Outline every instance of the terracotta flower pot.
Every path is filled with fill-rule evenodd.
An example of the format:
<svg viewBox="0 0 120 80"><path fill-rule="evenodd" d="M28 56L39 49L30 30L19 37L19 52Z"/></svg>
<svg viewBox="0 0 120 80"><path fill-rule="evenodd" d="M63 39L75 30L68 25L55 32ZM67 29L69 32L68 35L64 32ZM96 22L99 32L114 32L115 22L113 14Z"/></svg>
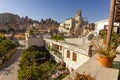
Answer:
<svg viewBox="0 0 120 80"><path fill-rule="evenodd" d="M111 67L112 65L113 59L115 58L111 57L108 57L101 55L98 56L98 61L102 66L107 67Z"/></svg>

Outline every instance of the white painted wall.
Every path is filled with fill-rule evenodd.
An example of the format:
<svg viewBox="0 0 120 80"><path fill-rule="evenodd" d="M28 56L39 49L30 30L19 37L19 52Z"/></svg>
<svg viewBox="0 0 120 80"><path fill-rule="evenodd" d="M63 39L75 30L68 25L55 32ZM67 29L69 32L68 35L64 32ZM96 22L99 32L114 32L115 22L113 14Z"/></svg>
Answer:
<svg viewBox="0 0 120 80"><path fill-rule="evenodd" d="M66 20L62 23L60 23L60 26L58 30L61 32L69 33L71 31L69 30L72 26L73 20L74 19L68 19ZM68 29L66 29L67 27Z"/></svg>
<svg viewBox="0 0 120 80"><path fill-rule="evenodd" d="M63 54L64 54L63 58L64 56L64 62L66 63L66 67L70 70L71 73L71 68L73 68L75 70L88 60L89 60L89 57L80 53L67 49L64 49ZM77 54L77 58L76 62L72 60L73 56L73 52ZM67 58L67 50L71 51L70 52L70 58Z"/></svg>
<svg viewBox="0 0 120 80"><path fill-rule="evenodd" d="M109 24L109 22L107 18L106 20L102 20L97 22L95 22L95 33L96 31L98 35L99 33L99 31L105 28L104 27L104 26ZM119 23L114 23L114 26L119 26ZM114 27L114 31L116 32L117 31L117 27Z"/></svg>
<svg viewBox="0 0 120 80"><path fill-rule="evenodd" d="M61 25L59 26L64 26L64 22L59 24Z"/></svg>
<svg viewBox="0 0 120 80"><path fill-rule="evenodd" d="M78 46L74 46L74 47L67 44L62 43L54 41L49 39L45 39L46 42L51 44L49 45L52 46L52 43L56 44L60 46L62 46L62 50L61 51L59 47L59 51L62 53L62 57L63 61L66 63L66 67L70 70L71 73L71 68L73 68L75 70L79 67L84 63L89 60L90 57L87 56L88 52L88 50L85 51L85 50L78 48L76 47ZM76 61L72 61L73 53L73 52L77 54L77 61L75 62ZM67 58L67 50L71 51L70 52L70 58Z"/></svg>
<svg viewBox="0 0 120 80"><path fill-rule="evenodd" d="M67 19L69 20L65 20L65 28L69 28L69 30L72 26L73 20L71 19Z"/></svg>
<svg viewBox="0 0 120 80"><path fill-rule="evenodd" d="M99 33L100 30L104 29L104 26L109 24L107 23L109 22L103 22L101 23L97 23L96 26L96 31L98 35Z"/></svg>

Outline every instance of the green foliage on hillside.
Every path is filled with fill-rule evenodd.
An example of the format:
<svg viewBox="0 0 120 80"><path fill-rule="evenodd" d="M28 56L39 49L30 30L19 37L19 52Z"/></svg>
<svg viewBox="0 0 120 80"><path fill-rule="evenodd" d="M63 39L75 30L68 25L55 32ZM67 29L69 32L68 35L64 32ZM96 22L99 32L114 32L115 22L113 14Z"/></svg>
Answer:
<svg viewBox="0 0 120 80"><path fill-rule="evenodd" d="M16 47L16 43L15 43L11 40L7 40L5 37L4 33L0 33L0 58L5 56L6 54L7 53L11 50L15 48Z"/></svg>
<svg viewBox="0 0 120 80"><path fill-rule="evenodd" d="M5 39L5 34L4 33L0 33L0 40Z"/></svg>
<svg viewBox="0 0 120 80"><path fill-rule="evenodd" d="M16 47L16 45L13 41L9 40L3 40L0 42L0 46L3 46L7 49L5 50L9 50L12 49Z"/></svg>

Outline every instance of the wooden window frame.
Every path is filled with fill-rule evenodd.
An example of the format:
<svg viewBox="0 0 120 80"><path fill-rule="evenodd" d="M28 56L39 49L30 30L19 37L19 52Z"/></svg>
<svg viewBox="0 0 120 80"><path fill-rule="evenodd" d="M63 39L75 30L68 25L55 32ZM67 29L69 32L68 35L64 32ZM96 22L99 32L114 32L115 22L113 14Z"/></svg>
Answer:
<svg viewBox="0 0 120 80"><path fill-rule="evenodd" d="M72 61L75 61L76 63L77 59L77 54L73 52Z"/></svg>
<svg viewBox="0 0 120 80"><path fill-rule="evenodd" d="M60 50L62 50L62 46L60 46Z"/></svg>
<svg viewBox="0 0 120 80"><path fill-rule="evenodd" d="M71 51L67 50L67 58L70 58L70 52Z"/></svg>

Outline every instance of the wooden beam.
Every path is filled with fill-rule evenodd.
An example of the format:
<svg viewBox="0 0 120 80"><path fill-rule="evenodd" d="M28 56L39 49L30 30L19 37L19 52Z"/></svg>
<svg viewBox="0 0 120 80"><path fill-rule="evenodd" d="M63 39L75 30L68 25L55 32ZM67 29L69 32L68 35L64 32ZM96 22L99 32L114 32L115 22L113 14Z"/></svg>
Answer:
<svg viewBox="0 0 120 80"><path fill-rule="evenodd" d="M120 19L116 19L116 21L120 20Z"/></svg>
<svg viewBox="0 0 120 80"><path fill-rule="evenodd" d="M120 22L120 20L116 20L118 21L114 21L118 23Z"/></svg>
<svg viewBox="0 0 120 80"><path fill-rule="evenodd" d="M120 15L119 17L115 17L115 19L120 19Z"/></svg>
<svg viewBox="0 0 120 80"><path fill-rule="evenodd" d="M116 13L119 13L120 11L120 10L116 10Z"/></svg>
<svg viewBox="0 0 120 80"><path fill-rule="evenodd" d="M111 39L112 32L113 30L114 18L115 6L116 0L111 0L110 6L110 10L109 23L107 34L107 43L108 49L110 47Z"/></svg>
<svg viewBox="0 0 120 80"><path fill-rule="evenodd" d="M120 2L118 1L117 0L115 4L119 4Z"/></svg>
<svg viewBox="0 0 120 80"><path fill-rule="evenodd" d="M115 19L115 22L119 20L120 20L120 19Z"/></svg>
<svg viewBox="0 0 120 80"><path fill-rule="evenodd" d="M120 18L120 15L116 15L115 18Z"/></svg>
<svg viewBox="0 0 120 80"><path fill-rule="evenodd" d="M119 18L120 17L120 13L119 16L117 13L116 18Z"/></svg>
<svg viewBox="0 0 120 80"><path fill-rule="evenodd" d="M116 4L119 4L120 2L118 1L116 1Z"/></svg>
<svg viewBox="0 0 120 80"><path fill-rule="evenodd" d="M120 8L120 3L116 3L116 7L115 5L116 8Z"/></svg>
<svg viewBox="0 0 120 80"><path fill-rule="evenodd" d="M120 12L118 13L119 12L115 13L115 16L119 16L120 14Z"/></svg>
<svg viewBox="0 0 120 80"><path fill-rule="evenodd" d="M115 0L119 2L120 0Z"/></svg>

